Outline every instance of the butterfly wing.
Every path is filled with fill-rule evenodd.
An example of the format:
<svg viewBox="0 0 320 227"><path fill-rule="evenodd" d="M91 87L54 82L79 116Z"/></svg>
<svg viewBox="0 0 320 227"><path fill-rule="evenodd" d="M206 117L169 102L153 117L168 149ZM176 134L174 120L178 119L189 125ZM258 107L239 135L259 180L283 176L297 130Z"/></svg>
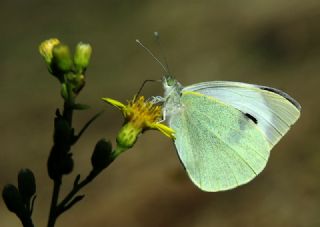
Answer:
<svg viewBox="0 0 320 227"><path fill-rule="evenodd" d="M169 124L176 132L176 138L175 143L178 154L188 174L193 182L200 188L205 191L218 191L230 189L246 183L253 179L257 174L261 172L266 165L271 147L267 141L263 132L258 128L256 124L240 111L228 104L224 103L213 97L196 92L187 91L183 91L180 100L182 106L179 113L175 114L170 117Z"/></svg>
<svg viewBox="0 0 320 227"><path fill-rule="evenodd" d="M183 91L193 91L210 96L214 97L222 102L230 105L244 113L253 120L257 122L257 127L261 130L271 146L274 146L289 129L292 124L299 118L301 108L298 102L287 94L280 90L264 86L255 85L238 82L222 81L214 81L210 82L206 82L193 85L184 88Z"/></svg>

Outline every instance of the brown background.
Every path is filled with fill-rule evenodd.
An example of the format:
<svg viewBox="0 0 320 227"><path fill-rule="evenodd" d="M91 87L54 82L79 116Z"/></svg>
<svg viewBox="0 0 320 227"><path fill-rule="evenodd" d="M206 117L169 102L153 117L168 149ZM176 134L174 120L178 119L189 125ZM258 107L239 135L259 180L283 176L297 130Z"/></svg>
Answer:
<svg viewBox="0 0 320 227"><path fill-rule="evenodd" d="M37 51L38 44L45 39L56 36L73 47L79 40L91 43L94 49L92 60L87 75L87 85L78 100L93 107L88 111L76 113L75 120L78 128L93 114L102 109L106 110L105 114L90 128L74 149L76 165L74 175L65 178L64 194L69 189L76 173L86 174L90 168L89 159L95 142L103 136L113 140L122 122L121 114L114 108L103 104L99 98L108 96L123 101L131 99L144 79L159 79L163 75L160 67L134 42L137 37L158 53L152 37L153 31L159 31L162 36L162 47L167 56L171 71L180 82L186 85L202 81L219 80L233 80L267 85L285 90L299 101L303 108L301 118L289 133L274 149L266 169L251 183L231 191L215 193L206 193L199 190L189 181L180 164L171 141L157 132L148 132L141 137L134 148L121 156L108 169L83 191L87 197L59 219L56 226L116 226L148 227L153 226L270 226L283 227L302 226L313 227L320 226L320 169L319 114L320 26L320 1L314 0L207 1L76 1L9 1L2 0L0 4L0 143L0 189L7 183L16 183L16 175L21 167L29 167L35 172L38 188L34 216L35 226L46 226L52 183L48 178L45 165L52 140L53 119L55 108L61 105L58 82L49 74ZM0 227L20 226L18 219L5 208L1 199L0 206ZM161 85L157 83L146 86L144 96L158 95L162 93Z"/></svg>

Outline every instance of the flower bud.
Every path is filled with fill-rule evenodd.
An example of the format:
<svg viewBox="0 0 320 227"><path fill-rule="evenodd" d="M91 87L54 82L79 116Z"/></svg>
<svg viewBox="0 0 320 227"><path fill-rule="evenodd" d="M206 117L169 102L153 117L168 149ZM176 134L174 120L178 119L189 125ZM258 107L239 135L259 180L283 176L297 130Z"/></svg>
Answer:
<svg viewBox="0 0 320 227"><path fill-rule="evenodd" d="M83 74L75 74L71 73L67 74L66 77L65 77L67 81L71 86L73 94L75 95L79 94L79 93L85 85L85 78Z"/></svg>
<svg viewBox="0 0 320 227"><path fill-rule="evenodd" d="M67 45L61 44L57 44L59 45L55 45L52 50L52 56L53 54L52 63L53 71L56 71L64 73L72 70L73 62L70 51Z"/></svg>
<svg viewBox="0 0 320 227"><path fill-rule="evenodd" d="M61 172L61 173L66 175L67 174L71 173L73 169L74 165L74 162L72 158L72 154L71 153L67 153L61 161L61 166L60 164Z"/></svg>
<svg viewBox="0 0 320 227"><path fill-rule="evenodd" d="M136 127L135 126L135 125L130 122L128 122L121 128L118 134L116 139L117 143L118 146L124 149L130 149L134 145L137 140L138 137L142 131L142 128Z"/></svg>
<svg viewBox="0 0 320 227"><path fill-rule="evenodd" d="M19 191L24 201L28 201L34 195L36 191L36 186L35 179L34 175L31 170L27 169L21 169L18 175L18 185Z"/></svg>
<svg viewBox="0 0 320 227"><path fill-rule="evenodd" d="M52 61L53 56L52 51L54 46L58 45L61 42L58 39L54 38L50 39L49 39L42 42L39 47L39 51L41 55L44 59L48 65L50 65Z"/></svg>
<svg viewBox="0 0 320 227"><path fill-rule="evenodd" d="M27 212L26 208L24 205L22 197L18 190L15 186L11 184L7 184L4 188L2 192L2 196L5 203L8 209L9 210L14 213L18 216L20 217L24 216Z"/></svg>
<svg viewBox="0 0 320 227"><path fill-rule="evenodd" d="M84 72L87 67L89 63L92 51L92 47L88 44L80 42L76 47L76 48L74 56L74 63L77 71L81 73Z"/></svg>
<svg viewBox="0 0 320 227"><path fill-rule="evenodd" d="M65 174L65 175L71 173L73 169L74 164L71 153L66 153L69 148L61 146L54 145L50 153L47 163L47 167L48 173L50 178L54 180L59 178L60 177Z"/></svg>
<svg viewBox="0 0 320 227"><path fill-rule="evenodd" d="M98 141L95 147L91 158L91 162L93 167L93 169L100 171L108 166L114 159L114 158L112 154L112 144L104 139L102 139Z"/></svg>

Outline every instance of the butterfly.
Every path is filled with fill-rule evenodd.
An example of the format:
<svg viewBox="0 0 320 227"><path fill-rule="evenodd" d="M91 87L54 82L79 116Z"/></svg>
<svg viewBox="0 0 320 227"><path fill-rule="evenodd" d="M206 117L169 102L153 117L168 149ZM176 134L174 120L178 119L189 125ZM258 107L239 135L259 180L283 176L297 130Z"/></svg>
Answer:
<svg viewBox="0 0 320 227"><path fill-rule="evenodd" d="M287 132L292 124L296 122L300 115L301 105L283 91L270 87L244 83L240 82L222 81L203 82L184 87L171 76L164 76L163 80L164 94L163 114L170 127L175 130L175 138L174 143L179 157L187 173L194 184L203 190L212 192L228 190L247 183L257 176L265 167L272 149Z"/></svg>
<svg viewBox="0 0 320 227"><path fill-rule="evenodd" d="M228 190L247 183L256 177L266 166L271 150L287 132L300 116L301 106L295 99L279 89L247 83L227 81L215 81L199 83L184 87L170 74L167 64L163 64L151 51L138 40L135 41L146 50L163 69L165 74L162 80L164 91L164 97L154 97L153 103L163 102L163 117L175 132L175 138L174 143L179 157L187 173L194 184L204 191L214 192ZM155 31L155 36L159 42L159 34Z"/></svg>

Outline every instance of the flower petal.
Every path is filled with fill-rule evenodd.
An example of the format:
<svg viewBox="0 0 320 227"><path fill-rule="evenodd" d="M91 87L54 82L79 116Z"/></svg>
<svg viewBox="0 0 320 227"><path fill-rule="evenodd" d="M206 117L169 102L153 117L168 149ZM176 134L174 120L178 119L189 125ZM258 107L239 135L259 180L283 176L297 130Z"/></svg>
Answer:
<svg viewBox="0 0 320 227"><path fill-rule="evenodd" d="M170 138L175 139L175 135L174 137L175 131L173 129L163 124L159 123L155 123L151 125L150 128L156 129L160 131L161 133Z"/></svg>
<svg viewBox="0 0 320 227"><path fill-rule="evenodd" d="M116 107L122 111L123 110L127 107L122 103L116 100L109 98L102 98L102 100Z"/></svg>

